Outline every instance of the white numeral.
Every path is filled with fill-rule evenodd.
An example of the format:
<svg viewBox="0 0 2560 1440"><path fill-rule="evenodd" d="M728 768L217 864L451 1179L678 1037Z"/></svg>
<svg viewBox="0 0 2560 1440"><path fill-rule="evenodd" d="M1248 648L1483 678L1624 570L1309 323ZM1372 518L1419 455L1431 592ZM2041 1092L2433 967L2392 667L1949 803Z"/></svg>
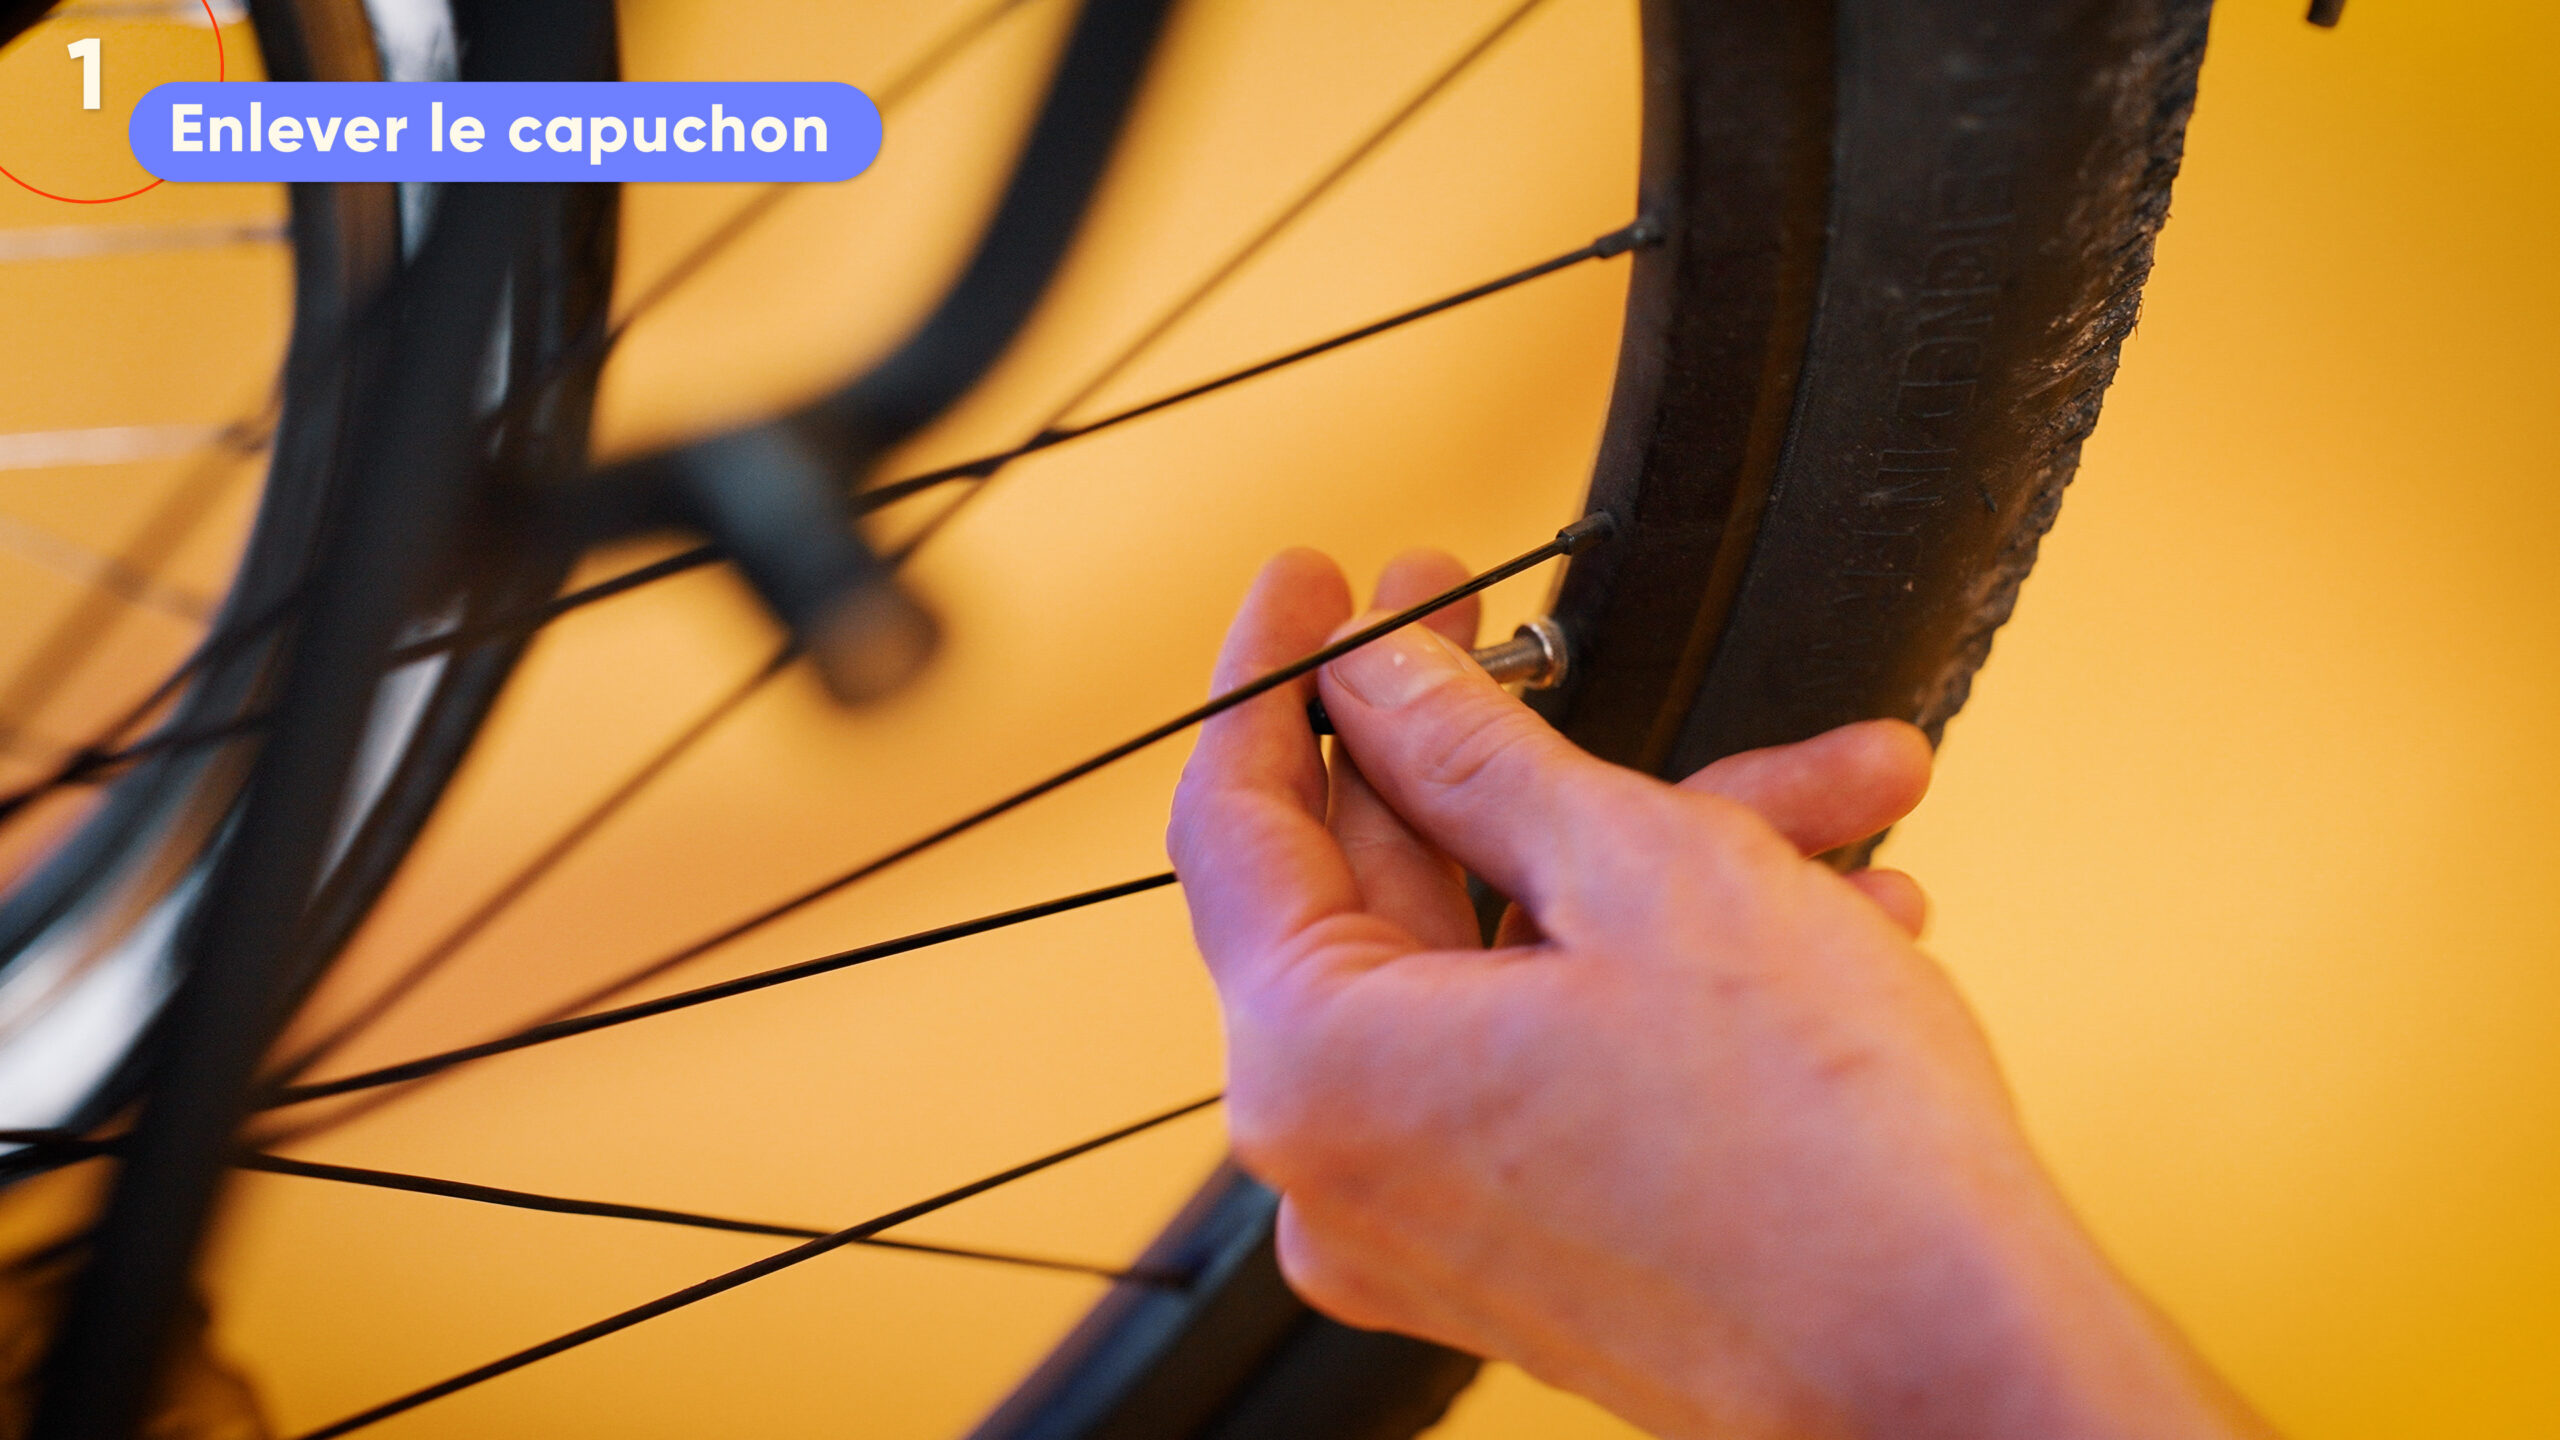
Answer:
<svg viewBox="0 0 2560 1440"><path fill-rule="evenodd" d="M69 55L80 60L83 68L82 108L92 110L101 109L100 92L100 40L94 36L69 43L67 47Z"/></svg>

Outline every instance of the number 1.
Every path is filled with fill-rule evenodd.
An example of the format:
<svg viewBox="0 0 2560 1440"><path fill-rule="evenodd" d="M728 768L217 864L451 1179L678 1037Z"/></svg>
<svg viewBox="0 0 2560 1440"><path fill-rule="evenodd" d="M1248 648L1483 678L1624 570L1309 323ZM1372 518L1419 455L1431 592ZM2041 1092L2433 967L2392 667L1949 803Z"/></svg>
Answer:
<svg viewBox="0 0 2560 1440"><path fill-rule="evenodd" d="M83 68L82 108L92 110L101 109L100 92L100 40L94 36L70 43L67 47L69 55L80 60Z"/></svg>

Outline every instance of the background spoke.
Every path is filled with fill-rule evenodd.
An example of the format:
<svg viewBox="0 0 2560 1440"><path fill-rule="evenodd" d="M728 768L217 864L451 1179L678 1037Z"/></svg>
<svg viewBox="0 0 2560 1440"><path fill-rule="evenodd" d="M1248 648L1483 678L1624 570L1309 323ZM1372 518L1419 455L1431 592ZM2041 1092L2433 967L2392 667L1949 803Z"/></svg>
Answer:
<svg viewBox="0 0 2560 1440"><path fill-rule="evenodd" d="M931 947L1174 884L1177 877L1167 872L970 920L605 1011L577 1014L631 983L628 979L565 1004L558 1017L490 1040L327 1081L281 1087L270 1097L269 1106L282 1106L424 1078L466 1062L613 1027ZM300 1139L318 1131L314 1128L292 1132L288 1138ZM332 1116L326 1124L342 1123L344 1116Z"/></svg>
<svg viewBox="0 0 2560 1440"><path fill-rule="evenodd" d="M1545 1L1522 0L1294 196L1051 411L1047 419L1033 431L1033 440L1061 425L1153 347L1430 104ZM906 561L983 492L1006 461L1000 459L984 473L966 477L975 483L907 538L890 558L897 564Z"/></svg>
<svg viewBox="0 0 2560 1440"><path fill-rule="evenodd" d="M548 1213L627 1219L687 1227L788 1238L821 1238L833 1232L824 1228L774 1224L665 1208L585 1200L405 1173L311 1161L255 1152L239 1160L240 1169L413 1193ZM1169 1271L1113 1267L1102 1264L1011 1252L869 1235L856 1238L852 1244L1139 1282L1158 1286L1179 1286L1184 1278Z"/></svg>
<svg viewBox="0 0 2560 1440"><path fill-rule="evenodd" d="M276 1080L281 1083L304 1073L374 1025L575 854L600 829L786 669L798 649L787 643L561 830L542 850L522 864L472 909L396 973L392 979L349 1016L277 1068Z"/></svg>
<svg viewBox="0 0 2560 1440"><path fill-rule="evenodd" d="M98 558L101 574L117 577L116 584L93 584L84 598L56 621L0 693L0 746L14 746L27 730L39 706L99 652L99 641L133 599L135 587L156 585L166 564L208 519L239 474L239 461L261 452L271 437L276 401L271 397L262 415L212 432L195 447L206 451L204 458L177 482L118 553Z"/></svg>
<svg viewBox="0 0 2560 1440"><path fill-rule="evenodd" d="M1219 695L1152 728L911 841L626 973L554 1012L561 1017L511 1036L334 1081L287 1088L269 1104L293 1103L423 1077L459 1063L535 1043L582 1031L574 1012L618 995L980 826L1038 798L1309 673L1331 660L1552 558L1579 552L1611 535L1615 524L1604 514L1594 514L1565 528L1549 541L1400 612L1390 615L1293 663Z"/></svg>
<svg viewBox="0 0 2560 1440"><path fill-rule="evenodd" d="M1205 1109L1223 1098L1213 1094L840 1230L586 1325L307 1433L299 1440L331 1440L545 1359L757 1280L934 1212Z"/></svg>

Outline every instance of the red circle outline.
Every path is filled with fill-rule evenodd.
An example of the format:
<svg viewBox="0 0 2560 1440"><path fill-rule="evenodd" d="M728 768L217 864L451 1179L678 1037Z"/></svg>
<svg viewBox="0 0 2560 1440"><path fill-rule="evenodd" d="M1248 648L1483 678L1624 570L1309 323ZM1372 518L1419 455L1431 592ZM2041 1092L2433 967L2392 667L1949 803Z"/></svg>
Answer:
<svg viewBox="0 0 2560 1440"><path fill-rule="evenodd" d="M58 202L89 205L114 203L141 195L165 182L158 178L137 189L118 196L95 198L74 197L55 194L32 185L0 165L0 174L29 192ZM218 21L209 0L200 0L215 40L217 51L217 82L227 80L227 53Z"/></svg>

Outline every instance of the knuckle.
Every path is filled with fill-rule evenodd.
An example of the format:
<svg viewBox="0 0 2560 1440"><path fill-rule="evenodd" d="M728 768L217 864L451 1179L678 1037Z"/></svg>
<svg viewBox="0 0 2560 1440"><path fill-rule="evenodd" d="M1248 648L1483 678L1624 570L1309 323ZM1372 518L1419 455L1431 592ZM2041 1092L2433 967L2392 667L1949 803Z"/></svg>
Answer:
<svg viewBox="0 0 2560 1440"><path fill-rule="evenodd" d="M1452 737L1426 750L1418 759L1416 775L1425 785L1444 790L1466 789L1493 779L1512 777L1532 763L1543 725L1524 709L1471 706Z"/></svg>

